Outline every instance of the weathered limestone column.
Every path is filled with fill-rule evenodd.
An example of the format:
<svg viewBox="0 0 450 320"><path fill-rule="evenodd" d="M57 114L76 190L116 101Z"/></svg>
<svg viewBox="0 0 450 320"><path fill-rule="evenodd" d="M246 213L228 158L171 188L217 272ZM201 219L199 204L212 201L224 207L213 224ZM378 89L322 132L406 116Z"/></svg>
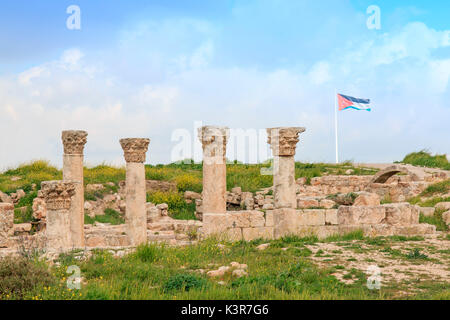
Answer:
<svg viewBox="0 0 450 320"><path fill-rule="evenodd" d="M3 247L7 247L8 245L8 238L13 235L14 217L14 205L9 203L0 203L0 248Z"/></svg>
<svg viewBox="0 0 450 320"><path fill-rule="evenodd" d="M84 247L84 190L83 167L83 152L84 146L87 140L87 132L83 131L62 131L62 140L64 148L63 165L63 181L74 181L79 182L76 186L75 194L70 211L70 232L72 244L73 247Z"/></svg>
<svg viewBox="0 0 450 320"><path fill-rule="evenodd" d="M294 157L297 144L299 140L299 133L305 132L305 128L299 127L281 127L277 128L267 128L268 138L268 142L271 147L274 159L273 167L274 195L274 205L276 209L281 208L296 208L297 205L296 200L295 175L295 162Z"/></svg>
<svg viewBox="0 0 450 320"><path fill-rule="evenodd" d="M229 129L226 127L204 126L198 129L198 135L203 147L203 182L202 201L203 213L226 213L226 146L229 135Z"/></svg>
<svg viewBox="0 0 450 320"><path fill-rule="evenodd" d="M41 189L39 192L39 196L45 200L47 209L46 227L47 245L48 248L57 249L69 249L73 247L70 229L70 218L72 203L75 198L76 192L79 186L80 182L68 181L46 181L41 183Z"/></svg>
<svg viewBox="0 0 450 320"><path fill-rule="evenodd" d="M146 154L150 140L145 138L128 138L120 140L126 162L126 213L125 215L127 234L130 240L131 245L138 245L147 242L147 228L146 205L146 188L144 163L146 158Z"/></svg>

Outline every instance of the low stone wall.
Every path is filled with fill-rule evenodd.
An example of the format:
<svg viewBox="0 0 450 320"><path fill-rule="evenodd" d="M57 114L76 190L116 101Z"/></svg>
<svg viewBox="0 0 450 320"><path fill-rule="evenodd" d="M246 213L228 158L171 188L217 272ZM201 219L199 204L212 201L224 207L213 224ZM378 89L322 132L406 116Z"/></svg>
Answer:
<svg viewBox="0 0 450 320"><path fill-rule="evenodd" d="M303 196L311 196L311 197L327 195L331 194L344 193L363 191L364 189L369 183L372 177L373 176L364 176L344 175L340 176L336 175L331 175L327 176L317 177L311 178L310 185L305 184L307 180L303 178L297 179L297 193L299 193Z"/></svg>
<svg viewBox="0 0 450 320"><path fill-rule="evenodd" d="M248 241L260 238L269 239L273 239L273 229L274 225L273 216L273 212L269 211L265 213L261 211L251 210L246 210L242 211L231 211L224 213L204 213L203 218L202 237L214 236L231 241L237 241L244 240Z"/></svg>
<svg viewBox="0 0 450 320"><path fill-rule="evenodd" d="M418 195L427 188L430 183L421 181L404 182L396 179L396 177L389 183L372 183L368 185L365 189L365 191L373 193L377 193L381 198L388 198L394 202L403 202L410 198ZM406 176L398 176L401 177L408 177Z"/></svg>
<svg viewBox="0 0 450 320"><path fill-rule="evenodd" d="M273 210L275 224L274 233L275 238L291 234L302 236L313 235L323 238L333 235L344 234L357 230L362 230L366 236L416 235L431 234L436 232L436 226L425 224L419 224L419 209L415 206L405 203L396 203L377 206L340 206L339 209L330 209L326 210L320 209L305 210L283 209Z"/></svg>
<svg viewBox="0 0 450 320"><path fill-rule="evenodd" d="M337 209L293 209L289 208L270 210L265 212L253 210L228 212L220 214L212 213L204 214L202 232L202 237L215 236L224 240L235 241L244 240L248 241L260 238L271 239L289 235L308 236L316 236L321 239L334 235L341 235L358 230L362 230L366 236L419 235L436 233L436 226L425 224L419 224L419 208L408 203L397 203L377 206L341 206Z"/></svg>

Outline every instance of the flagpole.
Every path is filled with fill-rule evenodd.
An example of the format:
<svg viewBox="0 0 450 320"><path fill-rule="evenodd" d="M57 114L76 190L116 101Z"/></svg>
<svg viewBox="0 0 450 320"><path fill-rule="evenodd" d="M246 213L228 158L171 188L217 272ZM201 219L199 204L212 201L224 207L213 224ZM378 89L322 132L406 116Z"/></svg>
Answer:
<svg viewBox="0 0 450 320"><path fill-rule="evenodd" d="M337 91L335 88L335 101L334 105L335 121L335 138L336 156L336 164L340 163L339 162L338 155L338 130L337 113Z"/></svg>

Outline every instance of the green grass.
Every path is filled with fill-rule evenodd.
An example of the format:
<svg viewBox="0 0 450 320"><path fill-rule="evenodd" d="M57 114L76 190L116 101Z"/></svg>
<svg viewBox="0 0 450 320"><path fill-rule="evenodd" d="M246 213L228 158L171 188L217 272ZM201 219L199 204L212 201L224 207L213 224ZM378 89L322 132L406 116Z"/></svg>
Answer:
<svg viewBox="0 0 450 320"><path fill-rule="evenodd" d="M43 283L31 281L32 277L24 277L29 283L24 284L20 282L9 286L9 294L0 291L0 299L67 299L71 300L84 299L148 299L152 300L167 299L229 299L233 300L260 299L352 299L360 300L375 299L394 299L398 297L395 290L405 290L405 287L382 286L380 290L369 290L366 285L367 277L363 270L352 268L345 272L344 278L353 280L353 284L346 284L337 280L332 273L346 268L340 265L321 268L310 262L311 251L303 245L319 241L312 237L301 238L290 236L270 241L270 247L263 251L255 249L261 240L233 243L221 242L225 247L220 247L215 239L207 239L195 245L184 247L173 247L162 244L140 245L135 251L121 258L113 257L109 250L95 250L89 259L78 259L79 251L60 255L58 263L47 267L51 279ZM448 287L437 283L422 282L415 284L422 289L407 299L415 299L421 297L428 299L438 298L449 299ZM229 272L219 278L210 278L198 270L212 270L228 264L233 261L247 264L248 275L238 279ZM428 260L427 256L417 250L412 249L406 253L388 247L395 238L383 237L384 251L395 257L418 262ZM68 290L65 285L66 270L69 265L76 265L80 267L82 276L86 282L80 290ZM338 239L347 245L354 245L354 241L364 241L368 239L358 240L360 236L356 233ZM42 266L42 262L36 259L29 262ZM282 247L290 248L283 252ZM25 290L16 289L23 286Z"/></svg>
<svg viewBox="0 0 450 320"><path fill-rule="evenodd" d="M394 237L362 238L361 233L357 231L340 237L319 240L315 237L307 237L287 236L277 240L265 241L271 244L265 251L255 249L264 240L230 243L207 239L191 246L183 247L174 247L161 244L140 245L135 251L121 258L113 257L110 250L95 250L89 259L79 259L80 250L59 255L59 264L46 265L45 284L25 274L26 284L20 281L9 285L8 293L0 291L0 299L66 299L70 300L85 299L148 299L152 300L167 299L229 299L233 300L260 299L352 299L360 300L375 299L398 299L398 292L407 290L413 293L407 299L450 299L448 286L437 283L422 281L405 285L383 285L380 290L369 290L366 285L367 277L363 270L352 268L344 272L343 278L353 280L353 284L346 284L337 280L332 273L346 268L342 265L319 267L311 262L312 252L305 246L320 242L334 241L348 248L359 247L363 244L372 245L374 250L381 250L396 259L400 259L416 264L431 260L416 247L403 251L390 248L395 242L424 240L420 237ZM229 272L218 278L209 278L201 269L208 271L216 269L220 266L230 265L232 261L248 264L248 275L238 279ZM67 290L65 283L67 277L66 270L69 265L78 265L85 283L80 290ZM44 263L35 258L27 262L42 268ZM335 250L338 255L341 250Z"/></svg>
<svg viewBox="0 0 450 320"><path fill-rule="evenodd" d="M440 210L436 210L433 216L425 216L422 214L420 214L419 221L421 223L426 223L431 224L436 226L436 230L439 231L448 231L449 229L445 222L444 221L442 215L444 211Z"/></svg>
<svg viewBox="0 0 450 320"><path fill-rule="evenodd" d="M16 191L18 189L22 189L26 192L32 191L32 185L36 184L36 188L40 188L40 183L43 181L62 179L62 173L56 168L50 165L47 161L40 160L29 163L23 164L14 169L10 169L0 174L0 190L9 194ZM15 181L10 180L15 177L21 178Z"/></svg>
<svg viewBox="0 0 450 320"><path fill-rule="evenodd" d="M425 150L421 150L423 151L415 152L411 153L405 156L401 163L411 164L417 166L421 166L433 168L439 168L447 170L450 170L450 164L447 159L445 155L433 155Z"/></svg>
<svg viewBox="0 0 450 320"><path fill-rule="evenodd" d="M196 220L195 213L196 208L195 203L187 203L184 198L183 194L179 192L165 192L157 191L155 192L147 193L147 202L151 202L155 204L159 204L164 203L168 204L168 210L171 217L175 219L187 220L191 219Z"/></svg>
<svg viewBox="0 0 450 320"><path fill-rule="evenodd" d="M444 197L446 198L440 197L436 197L432 198L422 201L420 196L418 196L416 197L410 198L408 201L409 203L418 205L422 207L434 207L437 203L442 202L448 202L450 201L450 197Z"/></svg>
<svg viewBox="0 0 450 320"><path fill-rule="evenodd" d="M93 218L92 218L86 214L85 215L85 224L92 224L95 222L105 223L109 223L113 225L117 225L125 223L124 217L121 213L109 208L104 209L105 214L103 215L98 215Z"/></svg>
<svg viewBox="0 0 450 320"><path fill-rule="evenodd" d="M59 279L46 287L39 284L25 290L21 296L13 294L8 299L157 299L313 299L373 299L384 297L381 291L371 291L366 288L364 278L352 285L341 284L332 274L333 269L319 269L303 257L298 257L295 251L275 254L269 250L262 252L256 250L254 245L244 243L233 245L227 243L227 255L220 249L215 241L206 241L197 245L182 248L154 245L149 248L141 246L137 252L121 258L115 258L107 251L97 251L88 261L81 261L64 256L60 266L53 266L51 270L55 278ZM225 281L225 285L218 284L219 279L211 279L196 271L200 268L207 269L209 264L229 265L231 261L238 261L248 264L249 276L237 279L230 274L220 280ZM74 263L80 267L82 275L88 283L78 291L69 291L64 285L66 265Z"/></svg>
<svg viewBox="0 0 450 320"><path fill-rule="evenodd" d="M15 224L26 223L32 221L33 221L32 212L33 214L32 207L29 206L24 209L26 210L17 209L17 207L14 211L14 222Z"/></svg>
<svg viewBox="0 0 450 320"><path fill-rule="evenodd" d="M435 194L440 193L444 194L450 192L450 179L443 181L431 185L426 188L420 195L423 196L431 196Z"/></svg>

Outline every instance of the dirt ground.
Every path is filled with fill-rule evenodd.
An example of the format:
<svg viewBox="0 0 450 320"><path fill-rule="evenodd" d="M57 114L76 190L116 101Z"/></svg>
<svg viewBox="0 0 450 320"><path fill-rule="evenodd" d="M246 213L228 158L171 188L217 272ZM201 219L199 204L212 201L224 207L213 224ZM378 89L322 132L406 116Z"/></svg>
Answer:
<svg viewBox="0 0 450 320"><path fill-rule="evenodd" d="M333 273L341 282L350 283L355 281L354 273L360 271L373 276L378 270L381 286L394 287L405 287L405 294L418 290L417 283L426 282L441 283L450 287L450 242L445 233L440 233L427 237L420 241L397 241L388 239L364 240L360 240L332 243L317 243L306 246L314 253L310 258L319 266L324 268L335 267L337 271Z"/></svg>

